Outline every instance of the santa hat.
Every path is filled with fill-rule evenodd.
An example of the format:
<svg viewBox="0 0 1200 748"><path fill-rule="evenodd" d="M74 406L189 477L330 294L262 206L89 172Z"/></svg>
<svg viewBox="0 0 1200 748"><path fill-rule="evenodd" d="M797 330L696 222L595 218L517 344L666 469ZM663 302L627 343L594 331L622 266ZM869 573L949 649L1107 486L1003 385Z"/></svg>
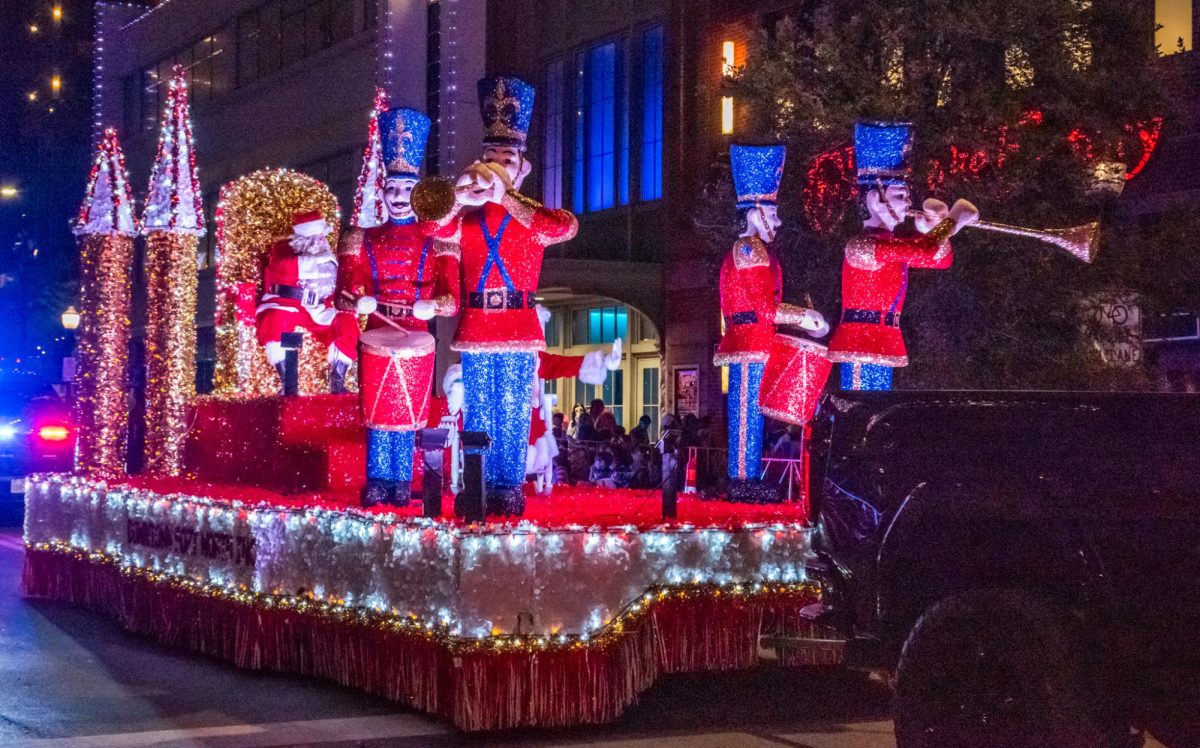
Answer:
<svg viewBox="0 0 1200 748"><path fill-rule="evenodd" d="M328 234L330 229L324 220L320 211L315 210L293 214L292 227L294 235L307 236L316 236Z"/></svg>

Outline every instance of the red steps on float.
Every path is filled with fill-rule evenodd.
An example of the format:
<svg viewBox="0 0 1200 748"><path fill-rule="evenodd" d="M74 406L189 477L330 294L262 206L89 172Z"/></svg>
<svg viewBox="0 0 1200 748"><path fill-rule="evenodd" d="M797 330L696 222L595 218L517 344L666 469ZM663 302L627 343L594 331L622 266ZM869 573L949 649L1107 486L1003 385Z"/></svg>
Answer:
<svg viewBox="0 0 1200 748"><path fill-rule="evenodd" d="M184 474L203 483L250 486L286 494L312 492L357 493L365 473L365 429L361 426L357 394L233 399L204 396L193 400L189 420L191 425L185 446Z"/></svg>

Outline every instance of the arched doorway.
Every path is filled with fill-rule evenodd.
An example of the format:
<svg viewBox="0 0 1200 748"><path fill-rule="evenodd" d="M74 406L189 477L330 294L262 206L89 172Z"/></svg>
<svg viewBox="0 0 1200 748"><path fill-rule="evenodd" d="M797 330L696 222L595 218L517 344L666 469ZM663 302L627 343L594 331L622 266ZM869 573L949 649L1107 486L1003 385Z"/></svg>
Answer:
<svg viewBox="0 0 1200 748"><path fill-rule="evenodd" d="M544 288L538 292L538 301L552 312L546 328L547 351L564 355L581 355L597 348L608 349L616 338L622 339L623 355L621 368L609 373L607 380L601 385L589 385L574 379L548 380L545 385L546 391L558 395L559 409L568 420L575 402L587 407L593 399L600 398L627 432L637 425L643 414L651 419L651 438L656 440L661 410L661 341L659 331L650 317L631 305L607 296L574 293L560 288Z"/></svg>

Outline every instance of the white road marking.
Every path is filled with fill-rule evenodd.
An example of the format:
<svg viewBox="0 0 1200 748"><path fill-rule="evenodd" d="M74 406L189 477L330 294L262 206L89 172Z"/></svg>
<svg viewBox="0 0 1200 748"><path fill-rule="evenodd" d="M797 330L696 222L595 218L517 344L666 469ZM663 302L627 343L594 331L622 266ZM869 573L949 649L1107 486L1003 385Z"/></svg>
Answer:
<svg viewBox="0 0 1200 748"><path fill-rule="evenodd" d="M240 724L60 738L7 740L0 741L0 746L28 746L32 748L117 748L147 746L159 747L196 745L208 740L227 748L248 748L262 746L299 745L311 743L424 737L447 734L451 729L436 722L431 718L404 714L364 717L340 718L260 724Z"/></svg>

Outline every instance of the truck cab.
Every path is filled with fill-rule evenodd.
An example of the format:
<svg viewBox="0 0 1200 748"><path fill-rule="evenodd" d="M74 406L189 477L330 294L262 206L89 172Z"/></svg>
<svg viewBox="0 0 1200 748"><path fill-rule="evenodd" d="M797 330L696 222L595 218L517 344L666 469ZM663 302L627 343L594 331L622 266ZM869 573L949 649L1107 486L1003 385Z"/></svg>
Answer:
<svg viewBox="0 0 1200 748"><path fill-rule="evenodd" d="M814 573L826 587L819 620L844 636L848 664L895 672L897 738L900 745L1072 745L1137 745L1141 727L1200 746L1186 715L1199 724L1200 704L1191 674L1200 668L1200 515L1200 398L1193 395L962 391L827 394L812 428L810 490L816 526Z"/></svg>

